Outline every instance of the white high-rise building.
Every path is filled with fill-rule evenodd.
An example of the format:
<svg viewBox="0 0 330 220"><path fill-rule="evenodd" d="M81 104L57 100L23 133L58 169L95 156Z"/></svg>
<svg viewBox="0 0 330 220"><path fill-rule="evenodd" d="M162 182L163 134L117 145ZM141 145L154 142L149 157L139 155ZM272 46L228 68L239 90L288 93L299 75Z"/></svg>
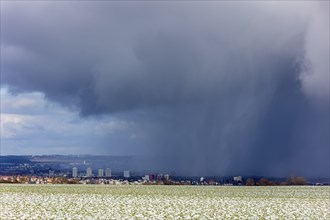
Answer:
<svg viewBox="0 0 330 220"><path fill-rule="evenodd" d="M72 170L72 177L74 178L78 177L78 171L77 167L73 167Z"/></svg>
<svg viewBox="0 0 330 220"><path fill-rule="evenodd" d="M130 176L130 171L125 171L123 172L124 178L129 178Z"/></svg>
<svg viewBox="0 0 330 220"><path fill-rule="evenodd" d="M52 177L54 176L54 170L49 170L49 176Z"/></svg>
<svg viewBox="0 0 330 220"><path fill-rule="evenodd" d="M234 181L237 182L242 182L242 176L237 176L233 177Z"/></svg>
<svg viewBox="0 0 330 220"><path fill-rule="evenodd" d="M106 170L106 177L111 177L111 170L112 169L108 168Z"/></svg>
<svg viewBox="0 0 330 220"><path fill-rule="evenodd" d="M144 175L146 176L142 177L143 180L147 181L151 180L149 178L149 175Z"/></svg>
<svg viewBox="0 0 330 220"><path fill-rule="evenodd" d="M86 176L88 177L92 177L93 173L92 175L92 170L89 166L86 170Z"/></svg>
<svg viewBox="0 0 330 220"><path fill-rule="evenodd" d="M104 175L104 170L102 169L98 169L98 177L103 177Z"/></svg>

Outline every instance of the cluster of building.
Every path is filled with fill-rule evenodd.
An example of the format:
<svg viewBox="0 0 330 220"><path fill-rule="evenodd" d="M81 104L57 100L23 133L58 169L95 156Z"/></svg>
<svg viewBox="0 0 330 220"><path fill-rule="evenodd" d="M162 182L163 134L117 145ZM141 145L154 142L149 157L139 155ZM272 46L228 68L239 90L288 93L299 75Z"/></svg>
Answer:
<svg viewBox="0 0 330 220"><path fill-rule="evenodd" d="M92 168L88 167L85 172L79 172L78 168L77 167L73 167L72 170L72 178L93 178L95 177L99 179L101 178L105 178L108 179L112 177L112 173L110 168L102 169L104 168L99 168L97 171L97 175L94 175ZM170 178L169 174L149 174L144 176L143 176L141 180L144 181L161 181L163 180L168 181ZM125 179L129 179L131 178L131 174L129 170L125 170L124 172L123 170L122 177Z"/></svg>
<svg viewBox="0 0 330 220"><path fill-rule="evenodd" d="M84 177L90 178L91 177L99 177L99 178L103 177L110 178L112 177L112 173L110 168L106 168L105 170L102 168L98 169L97 174L98 175L94 175L92 168L88 167L86 170L86 172L78 172L78 168L77 167L73 167L72 170L72 176L73 178ZM123 172L123 177L126 178L130 178L130 171L126 170L124 171Z"/></svg>
<svg viewBox="0 0 330 220"><path fill-rule="evenodd" d="M9 183L28 184L66 184L73 183L68 179L64 177L47 177L31 175L18 175L16 176L0 176L0 183Z"/></svg>
<svg viewBox="0 0 330 220"><path fill-rule="evenodd" d="M158 175L152 174L148 174L150 175L144 175L146 176L142 177L142 180L147 181L160 181L162 180L169 181L170 177L169 174L164 174L166 175L160 174L156 174Z"/></svg>
<svg viewBox="0 0 330 220"><path fill-rule="evenodd" d="M219 185L215 182L203 180L203 182L194 181L186 180L171 180L168 174L164 175L160 174L157 175L151 174L150 175L146 175L141 178L141 177L128 178L124 179L115 177L116 178L96 177L93 176L88 178L84 177L53 177L33 176L35 175L29 176L0 176L0 183L7 183L30 184L98 184L121 185Z"/></svg>
<svg viewBox="0 0 330 220"><path fill-rule="evenodd" d="M107 168L105 174L103 169L98 169L98 175L94 176L91 168L86 168L86 175L82 176L78 176L78 172L77 168L72 168L72 175L64 176L48 176L26 175L20 175L8 176L0 175L0 183L36 184L99 184L122 185L211 185L215 186L219 185L232 186L239 186L243 185L252 186L285 185L330 185L326 183L307 183L303 177L291 177L286 180L281 182L268 180L267 178L262 178L252 179L254 178L243 179L242 176L235 176L228 179L222 180L211 178L203 178L205 177L195 178L180 177L174 176L171 180L168 174L152 174L141 176L136 176L130 177L130 171L124 171L123 175L111 177L111 170Z"/></svg>

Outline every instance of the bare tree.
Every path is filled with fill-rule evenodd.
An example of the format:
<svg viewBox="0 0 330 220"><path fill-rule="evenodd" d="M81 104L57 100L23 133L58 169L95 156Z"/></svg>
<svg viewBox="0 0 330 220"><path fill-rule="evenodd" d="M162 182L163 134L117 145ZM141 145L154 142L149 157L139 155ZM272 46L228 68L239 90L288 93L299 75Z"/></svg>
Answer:
<svg viewBox="0 0 330 220"><path fill-rule="evenodd" d="M248 178L246 182L246 185L249 186L254 186L255 184L255 182L253 178Z"/></svg>

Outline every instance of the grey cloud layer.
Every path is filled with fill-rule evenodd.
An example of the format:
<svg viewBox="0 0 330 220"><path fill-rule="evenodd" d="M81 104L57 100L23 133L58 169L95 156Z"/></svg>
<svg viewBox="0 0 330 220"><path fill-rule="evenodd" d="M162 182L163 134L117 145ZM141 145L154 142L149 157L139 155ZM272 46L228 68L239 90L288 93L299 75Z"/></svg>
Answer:
<svg viewBox="0 0 330 220"><path fill-rule="evenodd" d="M2 7L2 28L1 45L2 83L8 85L12 92L42 91L48 99L79 110L82 116L123 113L132 115L145 133L151 153L174 157L173 161L164 161L164 165L183 172L216 174L230 172L271 173L280 175L291 173L306 173L310 175L325 175L329 173L329 135L329 117L328 86L316 94L322 97L321 104L310 102L308 86L316 87L318 83L310 83L302 74L307 58L313 63L314 52L305 54L307 48L314 48L309 39L319 32L308 25L318 9L317 3L244 3L214 2L203 3L193 2L160 2L152 3L134 2L60 3L54 2L40 3L6 3ZM316 76L327 77L326 69L313 67L322 72ZM137 111L143 111L147 114L141 118ZM329 18L329 10L322 15Z"/></svg>

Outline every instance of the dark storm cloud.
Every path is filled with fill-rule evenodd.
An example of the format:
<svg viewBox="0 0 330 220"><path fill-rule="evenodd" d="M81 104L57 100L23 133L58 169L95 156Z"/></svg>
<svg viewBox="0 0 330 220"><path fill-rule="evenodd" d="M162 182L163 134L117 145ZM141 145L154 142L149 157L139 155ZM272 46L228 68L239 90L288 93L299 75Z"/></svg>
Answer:
<svg viewBox="0 0 330 220"><path fill-rule="evenodd" d="M239 172L284 175L295 173L314 175L327 175L329 171L329 135L329 116L328 87L324 85L316 95L306 96L315 85L324 80L310 80L300 74L307 68L305 59L313 60L314 52L305 54L306 46L314 47L310 40L319 31L309 27L310 20L318 10L314 3L277 3L181 2L122 2L68 2L40 2L14 3L4 2L2 9L1 55L2 81L13 92L42 91L48 99L79 110L82 116L105 114L127 114L134 118L144 131L150 151L156 155L170 155L173 160L164 162L165 166L190 174L221 174ZM324 79L324 61L317 70ZM316 96L323 97L316 103L309 101ZM324 17L330 17L327 10Z"/></svg>

